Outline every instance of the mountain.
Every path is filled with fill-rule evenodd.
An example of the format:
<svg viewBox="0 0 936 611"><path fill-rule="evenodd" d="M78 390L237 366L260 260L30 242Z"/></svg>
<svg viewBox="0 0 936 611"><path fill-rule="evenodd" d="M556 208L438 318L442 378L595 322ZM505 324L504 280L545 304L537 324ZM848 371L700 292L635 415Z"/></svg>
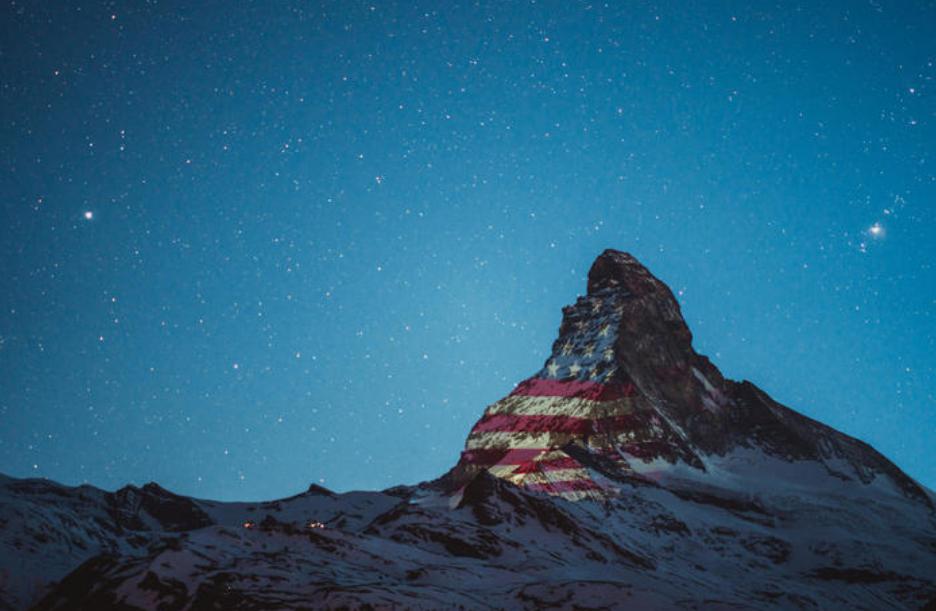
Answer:
<svg viewBox="0 0 936 611"><path fill-rule="evenodd" d="M449 479L461 484L482 469L533 491L542 491L574 500L588 497L599 499L618 492L617 481L640 476L654 480L668 479L684 466L692 467L687 476L712 482L728 453L752 449L757 460L810 461L830 472L868 484L881 475L911 498L930 504L926 491L870 447L776 403L751 383L726 380L709 360L692 350L692 337L671 291L629 254L608 250L595 261L588 275L588 294L563 310L563 320L550 357L538 373L519 384L508 397L491 405L473 428L458 466Z"/></svg>
<svg viewBox="0 0 936 611"><path fill-rule="evenodd" d="M868 445L780 405L751 383L726 380L709 360L692 350L692 336L669 289L629 254L607 250L589 271L587 294L564 309L559 335L543 368L486 410L472 429L458 463L438 480L376 492L334 493L316 486L294 497L263 503L225 503L178 496L153 484L109 493L87 486L71 488L43 480L0 479L0 608L77 609L550 608L706 609L936 609L936 497Z"/></svg>

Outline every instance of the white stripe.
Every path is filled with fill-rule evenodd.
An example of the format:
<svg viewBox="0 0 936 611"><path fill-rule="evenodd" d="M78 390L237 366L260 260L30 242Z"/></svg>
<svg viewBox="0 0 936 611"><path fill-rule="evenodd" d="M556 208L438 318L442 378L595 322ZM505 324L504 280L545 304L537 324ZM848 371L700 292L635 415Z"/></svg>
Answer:
<svg viewBox="0 0 936 611"><path fill-rule="evenodd" d="M545 449L558 447L563 445L572 439L572 435L568 433L553 433L549 432L537 433L494 432L471 433L466 443L466 450L489 449L529 449L540 448Z"/></svg>
<svg viewBox="0 0 936 611"><path fill-rule="evenodd" d="M594 419L625 415L633 412L635 407L635 397L629 397L611 401L595 401L586 399L548 396L533 396L513 395L500 400L488 407L485 412L485 416L497 414L507 414L521 416L554 415Z"/></svg>
<svg viewBox="0 0 936 611"><path fill-rule="evenodd" d="M554 496L558 496L571 501L577 501L585 499L602 500L609 496L609 493L599 490L589 490L587 491L567 491L559 493L546 493Z"/></svg>
<svg viewBox="0 0 936 611"><path fill-rule="evenodd" d="M504 478L518 485L525 484L550 484L558 482L563 482L579 480L592 480L589 474L584 468L577 468L573 469L565 469L542 472L516 473Z"/></svg>
<svg viewBox="0 0 936 611"><path fill-rule="evenodd" d="M517 464L510 464L506 465L495 465L487 469L490 474L500 478L509 479L510 474L520 465Z"/></svg>

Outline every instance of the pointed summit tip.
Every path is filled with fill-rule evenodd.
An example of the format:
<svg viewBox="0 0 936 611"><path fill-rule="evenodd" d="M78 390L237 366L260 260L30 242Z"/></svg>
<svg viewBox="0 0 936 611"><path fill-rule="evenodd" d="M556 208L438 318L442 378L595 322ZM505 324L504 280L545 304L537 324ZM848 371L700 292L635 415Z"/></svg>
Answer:
<svg viewBox="0 0 936 611"><path fill-rule="evenodd" d="M607 248L593 263L588 274L587 292L591 294L600 290L610 288L623 288L634 294L644 294L655 289L659 281L630 253Z"/></svg>

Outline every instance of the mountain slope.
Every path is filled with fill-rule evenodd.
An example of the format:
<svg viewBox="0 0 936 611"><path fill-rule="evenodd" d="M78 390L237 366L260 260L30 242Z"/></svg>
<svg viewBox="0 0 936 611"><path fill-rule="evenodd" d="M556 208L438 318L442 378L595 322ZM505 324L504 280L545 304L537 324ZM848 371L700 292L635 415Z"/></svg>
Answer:
<svg viewBox="0 0 936 611"><path fill-rule="evenodd" d="M704 472L712 460L740 448L757 448L764 457L816 461L835 474L869 483L881 475L924 504L931 502L920 486L869 446L780 405L750 383L727 381L708 359L692 350L692 337L671 291L630 255L608 249L595 261L588 276L588 294L564 310L559 336L542 370L519 384L508 397L491 405L473 428L458 466L449 476L455 486L481 469L528 488L571 498L600 498L614 493L615 485L600 479L584 463L601 458L613 473L651 471L655 477L666 477L669 465L686 464Z"/></svg>
<svg viewBox="0 0 936 611"><path fill-rule="evenodd" d="M751 383L729 381L691 347L691 334L669 289L627 253L606 250L590 269L587 295L565 309L559 336L543 368L485 411L471 431L458 464L439 479L416 486L338 495L317 487L295 497L266 503L221 503L176 496L153 484L109 493L86 486L73 488L36 480L0 479L0 608L75 609L280 609L371 607L726 609L918 609L936 599L936 512L933 495L867 445L777 403Z"/></svg>

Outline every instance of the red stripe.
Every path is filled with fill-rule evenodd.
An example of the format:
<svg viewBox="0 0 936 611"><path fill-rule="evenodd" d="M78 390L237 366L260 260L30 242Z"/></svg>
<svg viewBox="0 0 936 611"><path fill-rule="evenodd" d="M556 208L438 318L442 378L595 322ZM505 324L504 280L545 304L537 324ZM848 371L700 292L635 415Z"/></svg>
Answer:
<svg viewBox="0 0 936 611"><path fill-rule="evenodd" d="M545 448L519 448L510 450L496 463L500 465L509 465L522 464L532 460L536 457L549 450Z"/></svg>
<svg viewBox="0 0 936 611"><path fill-rule="evenodd" d="M525 448L519 449L497 448L483 448L463 451L461 455L461 462L474 465L490 466L496 464L510 465L513 464L522 464L534 458L547 450L546 448Z"/></svg>
<svg viewBox="0 0 936 611"><path fill-rule="evenodd" d="M529 490L539 492L543 492L555 494L564 492L579 491L604 490L601 486L589 479L582 479L580 480L571 480L546 483L537 483L525 484L524 487Z"/></svg>
<svg viewBox="0 0 936 611"><path fill-rule="evenodd" d="M609 401L633 396L637 393L635 386L629 382L625 383L603 384L595 382L576 380L561 380L547 379L534 377L521 382L510 394L516 396L551 396L587 399L597 401Z"/></svg>
<svg viewBox="0 0 936 611"><path fill-rule="evenodd" d="M565 416L560 416L494 414L484 417L478 421L472 430L472 434L490 432L531 433L565 433L575 435L584 435L606 433L611 433L632 428L636 420L633 415L626 415L595 419Z"/></svg>
<svg viewBox="0 0 936 611"><path fill-rule="evenodd" d="M461 453L461 458L460 462L476 465L490 465L495 463L508 451L503 448L485 448L481 449L466 450Z"/></svg>
<svg viewBox="0 0 936 611"><path fill-rule="evenodd" d="M495 414L482 418L474 427L471 433L495 432L506 432L529 433L543 432L554 433L566 433L582 435L591 432L593 422L589 419L563 416L545 416L539 415L531 416L504 414Z"/></svg>
<svg viewBox="0 0 936 611"><path fill-rule="evenodd" d="M581 464L573 458L567 456L549 460L533 461L529 461L520 465L513 473L530 473L538 471L545 472L566 469L575 469L582 468Z"/></svg>

